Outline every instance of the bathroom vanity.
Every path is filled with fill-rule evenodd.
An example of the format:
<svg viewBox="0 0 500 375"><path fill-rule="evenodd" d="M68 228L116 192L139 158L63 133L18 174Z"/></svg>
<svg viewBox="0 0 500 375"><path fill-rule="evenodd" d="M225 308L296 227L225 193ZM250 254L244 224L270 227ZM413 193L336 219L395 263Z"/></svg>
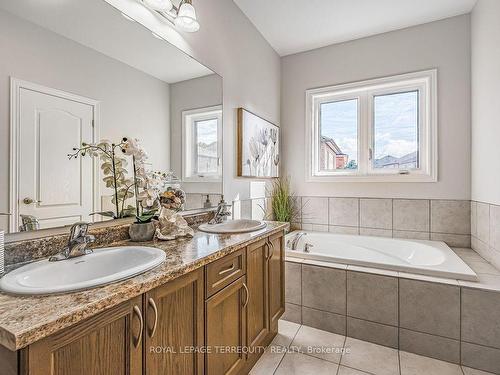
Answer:
<svg viewBox="0 0 500 375"><path fill-rule="evenodd" d="M18 297L0 294L0 360L3 374L44 374L234 374L246 374L276 334L278 321L284 310L284 224L268 222L267 229L252 233L229 235L218 235L196 232L194 238L166 242L144 243L140 245L158 247L166 252L167 258L162 265L141 275L121 282L83 291L59 295ZM122 241L112 245L123 246L126 242Z"/></svg>

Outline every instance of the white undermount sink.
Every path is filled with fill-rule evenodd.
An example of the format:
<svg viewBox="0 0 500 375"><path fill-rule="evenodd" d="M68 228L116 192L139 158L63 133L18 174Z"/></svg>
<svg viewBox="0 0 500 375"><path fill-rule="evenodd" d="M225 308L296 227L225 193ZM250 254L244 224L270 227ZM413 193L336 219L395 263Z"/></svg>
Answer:
<svg viewBox="0 0 500 375"><path fill-rule="evenodd" d="M218 224L210 224L206 223L199 226L199 230L209 233L223 234L226 233L243 233L255 231L262 229L266 227L266 223L262 221L245 219L241 219L237 220L228 220L222 223Z"/></svg>
<svg viewBox="0 0 500 375"><path fill-rule="evenodd" d="M27 295L37 295L59 293L86 289L126 279L140 274L157 266L165 260L166 256L165 252L159 249L149 247L128 246L99 249L90 254L65 260L51 262L47 260L38 261L13 270L0 279L0 289L7 293Z"/></svg>

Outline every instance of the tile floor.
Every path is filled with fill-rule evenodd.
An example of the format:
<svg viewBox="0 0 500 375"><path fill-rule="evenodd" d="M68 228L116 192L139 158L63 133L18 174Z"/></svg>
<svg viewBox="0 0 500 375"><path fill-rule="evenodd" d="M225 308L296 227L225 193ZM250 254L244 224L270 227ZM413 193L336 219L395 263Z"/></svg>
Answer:
<svg viewBox="0 0 500 375"><path fill-rule="evenodd" d="M251 371L250 375L295 375L321 375L325 374L334 375L456 375L488 375L489 373L426 357L389 348L286 321L282 320L279 323L279 332L264 354Z"/></svg>

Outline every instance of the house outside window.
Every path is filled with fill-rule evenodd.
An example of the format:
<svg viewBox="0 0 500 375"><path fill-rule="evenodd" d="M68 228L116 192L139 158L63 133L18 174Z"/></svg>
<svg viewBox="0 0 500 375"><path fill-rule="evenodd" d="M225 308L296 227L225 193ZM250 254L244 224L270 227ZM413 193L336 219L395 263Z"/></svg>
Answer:
<svg viewBox="0 0 500 375"><path fill-rule="evenodd" d="M307 181L432 182L437 181L437 70L424 71L310 90L306 91L306 136L308 148L307 167Z"/></svg>
<svg viewBox="0 0 500 375"><path fill-rule="evenodd" d="M182 180L186 182L217 182L221 180L222 168L221 164L222 142L222 106L209 107L185 111L182 112L183 142L183 157Z"/></svg>

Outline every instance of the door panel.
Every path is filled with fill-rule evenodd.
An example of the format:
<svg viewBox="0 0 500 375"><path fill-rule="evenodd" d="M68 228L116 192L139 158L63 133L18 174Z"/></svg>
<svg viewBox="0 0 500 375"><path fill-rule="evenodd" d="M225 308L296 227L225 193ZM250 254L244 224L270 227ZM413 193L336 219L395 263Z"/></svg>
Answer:
<svg viewBox="0 0 500 375"><path fill-rule="evenodd" d="M79 220L89 220L93 207L94 180L92 159L88 157L69 160L67 156L71 152L73 147L78 147L83 142L91 143L94 139L94 132L92 124L94 113L93 106L41 92L20 88L19 95L19 163L18 167L19 185L19 214L32 215L39 219L41 227L45 228L74 222L75 216ZM34 203L24 203L25 198L31 199Z"/></svg>
<svg viewBox="0 0 500 375"><path fill-rule="evenodd" d="M269 261L269 300L270 322L270 327L272 332L277 332L278 325L278 321L285 309L284 286L284 238L282 232L269 237L271 255Z"/></svg>
<svg viewBox="0 0 500 375"><path fill-rule="evenodd" d="M225 288L208 299L205 306L207 323L206 330L206 346L212 351L206 354L206 375L230 375L237 374L244 368L245 364L246 358L242 351L238 352L238 348L243 348L246 344L245 331L246 333L246 309L245 302L247 297L245 290L245 277L241 277ZM232 349L224 352L220 350L226 348Z"/></svg>
<svg viewBox="0 0 500 375"><path fill-rule="evenodd" d="M68 152L69 145L80 145L82 140L82 119L68 112L53 108L43 110L37 110L38 114L35 141L38 146L38 153L34 158L38 160L37 183L39 191L40 207L79 205L81 192L80 180L81 168L80 163L72 163L72 168L57 168L65 163L64 157Z"/></svg>
<svg viewBox="0 0 500 375"><path fill-rule="evenodd" d="M249 291L249 300L247 310L247 341L250 348L249 362L255 362L261 353L260 350L265 344L265 339L269 333L268 302L269 298L268 289L268 256L269 254L267 242L263 240L247 247L247 283Z"/></svg>
<svg viewBox="0 0 500 375"><path fill-rule="evenodd" d="M121 346L116 344L125 340L126 323L124 319L120 319L98 329L85 336L58 349L53 353L54 375L83 374L126 374L126 365L125 352ZM96 351L95 348L110 348L106 351Z"/></svg>
<svg viewBox="0 0 500 375"><path fill-rule="evenodd" d="M44 339L30 345L27 349L26 373L30 375L107 375L111 374L122 375L142 375L142 340L140 340L142 308L142 297L136 298L126 302Z"/></svg>
<svg viewBox="0 0 500 375"><path fill-rule="evenodd" d="M204 374L204 358L203 354L191 349L202 348L204 341L204 312L203 269L199 269L146 293L145 303L147 307L146 318L146 374L151 375L157 374L161 375L168 374L185 375ZM152 332L156 319L157 323L156 332ZM155 306L157 310L157 316L154 310Z"/></svg>

